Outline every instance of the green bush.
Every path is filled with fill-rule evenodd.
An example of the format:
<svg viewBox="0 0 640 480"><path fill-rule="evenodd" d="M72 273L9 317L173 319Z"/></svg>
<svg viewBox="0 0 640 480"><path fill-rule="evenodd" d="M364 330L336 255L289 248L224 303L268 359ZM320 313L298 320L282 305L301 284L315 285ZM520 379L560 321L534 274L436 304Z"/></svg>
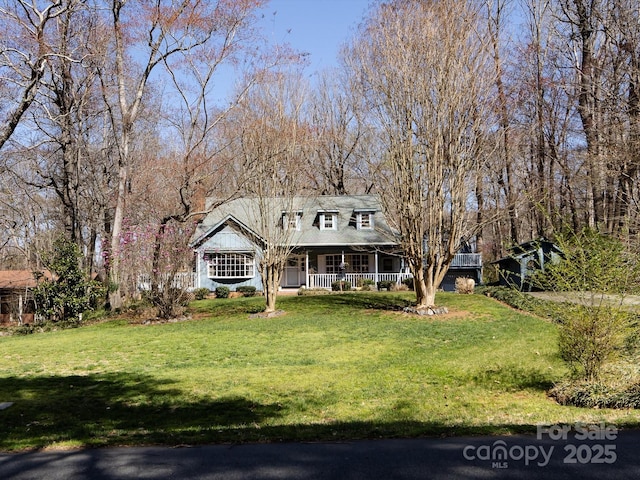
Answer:
<svg viewBox="0 0 640 480"><path fill-rule="evenodd" d="M75 326L81 324L83 312L97 308L100 300L104 297L106 288L100 283L90 280L84 271L79 267L82 254L78 246L73 242L62 237L54 241L52 250L48 252L42 252L42 260L45 267L56 275L54 280L42 280L43 272L34 272L35 276L41 281L33 291L37 314L48 321L53 322L61 326Z"/></svg>
<svg viewBox="0 0 640 480"><path fill-rule="evenodd" d="M300 296L309 296L322 295L331 294L332 292L326 289L322 288L300 288L297 294Z"/></svg>
<svg viewBox="0 0 640 480"><path fill-rule="evenodd" d="M256 287L254 286L239 286L236 288L236 292L242 293L244 297L251 297L256 295Z"/></svg>
<svg viewBox="0 0 640 480"><path fill-rule="evenodd" d="M550 392L550 396L563 405L568 405L585 408L606 408L629 409L636 409L640 408L640 381L636 381L625 385L616 385L611 382L605 381L566 381L555 386Z"/></svg>
<svg viewBox="0 0 640 480"><path fill-rule="evenodd" d="M206 299L210 292L211 291L207 288L199 288L193 291L195 300L201 300Z"/></svg>
<svg viewBox="0 0 640 480"><path fill-rule="evenodd" d="M375 284L375 280L367 278L361 278L363 279L358 279L358 286L364 291L370 291Z"/></svg>
<svg viewBox="0 0 640 480"><path fill-rule="evenodd" d="M215 290L215 294L216 298L228 298L230 293L230 291L229 287L223 286L217 286Z"/></svg>
<svg viewBox="0 0 640 480"><path fill-rule="evenodd" d="M541 287L558 292L568 292L576 304L557 312L560 321L559 342L560 355L569 365L575 375L592 382L597 380L604 366L618 360L623 352L627 339L633 331L633 316L622 300L625 295L636 292L640 283L640 265L634 252L628 250L620 240L590 229L585 229L579 232L570 232L556 237L556 242L563 253L562 259L549 265L538 279Z"/></svg>
<svg viewBox="0 0 640 480"><path fill-rule="evenodd" d="M379 281L377 285L378 290L380 290L385 289L390 291L392 287L395 283L394 281L386 280L382 281Z"/></svg>
<svg viewBox="0 0 640 480"><path fill-rule="evenodd" d="M413 277L410 277L403 280L402 281L403 284L407 286L409 290L414 290L414 281Z"/></svg>
<svg viewBox="0 0 640 480"><path fill-rule="evenodd" d="M344 280L338 280L340 281L333 282L332 285L332 291L347 291L351 290L351 282Z"/></svg>

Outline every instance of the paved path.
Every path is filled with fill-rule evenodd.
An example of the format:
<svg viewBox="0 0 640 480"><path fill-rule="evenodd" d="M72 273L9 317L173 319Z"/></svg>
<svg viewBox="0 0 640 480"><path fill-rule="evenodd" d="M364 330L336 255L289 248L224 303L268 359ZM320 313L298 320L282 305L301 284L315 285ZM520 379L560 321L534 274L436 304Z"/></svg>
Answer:
<svg viewBox="0 0 640 480"><path fill-rule="evenodd" d="M409 479L590 479L640 479L640 431L623 431L605 438L579 440L569 435L563 440L561 430L555 430L555 439L547 433L536 436L475 437L436 439L380 440L327 443L302 443L226 445L179 448L146 447L142 448L115 448L68 451L49 451L20 454L0 454L0 480L77 480L200 479L204 480L267 479L364 479L368 480Z"/></svg>
<svg viewBox="0 0 640 480"><path fill-rule="evenodd" d="M626 295L622 297L614 295L600 294L591 294L588 292L548 292L525 292L538 299L559 302L571 302L585 304L589 305L594 302L597 306L601 302L604 304L608 303L615 306L620 305L634 307L640 305L640 295Z"/></svg>

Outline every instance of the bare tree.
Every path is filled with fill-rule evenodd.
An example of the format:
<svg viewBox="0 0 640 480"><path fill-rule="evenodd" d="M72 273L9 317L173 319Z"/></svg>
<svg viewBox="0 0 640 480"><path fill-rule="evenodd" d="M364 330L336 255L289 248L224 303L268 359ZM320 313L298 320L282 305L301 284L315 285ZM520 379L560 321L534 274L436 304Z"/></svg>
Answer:
<svg viewBox="0 0 640 480"><path fill-rule="evenodd" d="M13 134L25 113L34 101L39 91L47 63L51 58L64 54L51 47L49 40L51 30L55 31L55 19L63 14L77 2L73 0L54 0L42 6L37 2L21 0L0 2L0 28L3 33L0 43L0 76L2 88L2 105L0 109L3 119L0 129L0 147L1 149Z"/></svg>
<svg viewBox="0 0 640 480"><path fill-rule="evenodd" d="M512 140L512 118L509 110L508 87L505 83L505 61L503 57L505 48L505 25L512 0L487 0L486 6L489 37L491 41L491 50L495 71L495 88L497 96L496 107L496 112L498 119L499 134L497 138L498 147L495 156L498 161L497 165L490 166L489 169L498 172L497 183L504 193L504 199L509 227L508 243L517 243L519 239L519 231L517 205L517 186L514 169L514 158ZM483 175L478 175L479 183L476 188L479 206L478 213L482 216L483 206L483 193L484 188ZM479 217L478 224L483 223L483 218Z"/></svg>
<svg viewBox="0 0 640 480"><path fill-rule="evenodd" d="M335 69L323 73L310 101L310 121L315 144L309 162L310 175L317 191L321 194L338 195L352 194L367 189L359 172L364 166L362 147L367 131L360 117L360 112L349 90L349 83L346 71Z"/></svg>
<svg viewBox="0 0 640 480"><path fill-rule="evenodd" d="M383 4L369 16L348 55L354 72L360 83L362 96L367 99L371 119L379 129L380 141L386 148L381 157L383 173L380 177L380 187L389 217L399 232L400 242L413 274L418 307L434 305L436 292L461 244L468 239L473 230L467 211L479 159L486 122L487 95L494 80L478 7L471 2L438 1L416 2L400 0Z"/></svg>
<svg viewBox="0 0 640 480"><path fill-rule="evenodd" d="M260 247L256 253L266 303L265 312L275 312L277 295L286 262L294 247L297 232L298 210L303 207L297 195L301 192L304 180L304 167L302 162L309 136L309 129L303 120L306 92L302 76L296 71L281 70L273 72L267 76L254 92L246 98L241 111L237 112L241 115L242 129L238 141L238 152L242 159L242 165L250 179L243 190L250 198L246 215L250 223L249 228L259 237L254 239Z"/></svg>
<svg viewBox="0 0 640 480"><path fill-rule="evenodd" d="M254 10L261 5L262 1L241 1L219 0L215 2L195 2L188 0L173 2L154 0L132 3L116 0L112 0L109 5L111 15L110 24L113 37L114 65L113 75L105 70L101 72L105 92L104 97L111 113L111 123L118 147L118 182L115 208L111 228L111 240L110 275L114 284L118 284L118 258L116 254L120 239L130 179L131 149L134 132L152 73L171 59L183 55L204 45L216 44L220 40L225 46L243 26ZM111 296L112 307L122 302L120 292L116 290ZM135 67L135 59L141 59ZM134 57L134 49L139 50Z"/></svg>
<svg viewBox="0 0 640 480"><path fill-rule="evenodd" d="M14 208L29 211L46 206L43 214L47 220L40 227L53 228L76 243L83 252L88 252L85 257L87 270L92 270L98 229L97 217L90 213L90 205L95 202L95 196L84 186L103 182L93 176L99 169L90 144L97 138L95 117L100 107L96 102L95 63L105 55L93 55L86 46L100 44L95 12L83 2L74 0L55 2L59 11L47 19L47 28L40 33L40 49L47 52L38 81L37 93L20 121L25 129L17 129L21 134L5 145L4 154L12 161L4 163L19 189L26 193L27 203L16 203ZM38 9L38 3L20 2L24 13L34 20L36 15L27 8ZM4 22L13 22L14 29L25 28L15 16L3 18ZM24 48L30 44L25 39Z"/></svg>
<svg viewBox="0 0 640 480"><path fill-rule="evenodd" d="M40 185L33 185L40 188L51 188L59 202L62 227L66 237L77 245L81 251L85 251L86 243L85 234L96 227L88 225L94 222L87 213L93 200L84 185L97 181L93 177L95 160L91 145L100 127L95 118L100 116L100 107L95 71L95 66L101 62L101 56L92 55L87 49L87 45L95 45L99 43L96 25L96 16L80 2L73 3L56 19L57 35L50 40L60 54L47 61L47 72L42 81L42 93L36 103L32 122L38 129L43 140L38 150L42 159L37 159L33 167L40 177ZM87 249L93 252L93 246Z"/></svg>

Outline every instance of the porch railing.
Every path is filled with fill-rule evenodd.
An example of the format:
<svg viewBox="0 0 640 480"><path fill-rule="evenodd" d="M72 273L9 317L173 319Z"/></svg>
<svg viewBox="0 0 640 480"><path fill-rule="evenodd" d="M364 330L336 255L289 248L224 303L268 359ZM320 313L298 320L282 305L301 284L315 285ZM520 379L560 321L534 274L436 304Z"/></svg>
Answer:
<svg viewBox="0 0 640 480"><path fill-rule="evenodd" d="M401 283L404 279L412 277L412 275L408 273L346 273L342 275L338 274L309 274L309 283L308 288L320 288L331 289L333 283L339 280L344 280L350 282L353 287L357 286L362 280L367 279L377 282L384 281L391 281L395 283Z"/></svg>

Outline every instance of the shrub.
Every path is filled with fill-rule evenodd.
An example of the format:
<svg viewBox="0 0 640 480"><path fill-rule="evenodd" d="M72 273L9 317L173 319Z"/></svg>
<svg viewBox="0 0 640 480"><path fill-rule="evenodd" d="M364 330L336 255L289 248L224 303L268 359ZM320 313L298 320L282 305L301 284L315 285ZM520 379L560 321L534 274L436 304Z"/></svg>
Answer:
<svg viewBox="0 0 640 480"><path fill-rule="evenodd" d="M364 291L369 291L371 290L373 285L375 285L375 281L373 279L365 278L363 279L358 279L358 286Z"/></svg>
<svg viewBox="0 0 640 480"><path fill-rule="evenodd" d="M42 253L43 265L57 276L54 280L44 280L34 289L33 293L37 314L49 321L62 325L74 326L80 324L82 320L82 313L88 310L95 309L99 301L105 294L105 287L98 282L89 280L80 267L80 261L82 254L78 246L69 240L62 237L54 241L52 251ZM35 276L41 279L42 273L34 272Z"/></svg>
<svg viewBox="0 0 640 480"><path fill-rule="evenodd" d="M397 284L399 283L393 283L390 289L392 291L408 291L409 289L409 287L403 283Z"/></svg>
<svg viewBox="0 0 640 480"><path fill-rule="evenodd" d="M322 295L331 294L332 292L326 289L322 288L300 288L298 291L298 295L301 296L307 296Z"/></svg>
<svg viewBox="0 0 640 480"><path fill-rule="evenodd" d="M216 298L228 298L230 293L230 291L229 287L223 286L220 286L216 287L215 292Z"/></svg>
<svg viewBox="0 0 640 480"><path fill-rule="evenodd" d="M455 291L460 294L473 294L475 286L475 281L472 279L464 277L457 277L455 281Z"/></svg>
<svg viewBox="0 0 640 480"><path fill-rule="evenodd" d="M174 318L183 315L185 308L194 297L183 289L176 287L165 287L147 292L146 298L153 307L157 308L157 317L165 319Z"/></svg>
<svg viewBox="0 0 640 480"><path fill-rule="evenodd" d="M584 380L595 381L605 365L618 359L632 331L633 315L623 304L624 295L635 292L640 284L640 266L633 252L628 251L620 240L589 229L557 236L556 242L563 253L563 258L547 266L545 271L536 278L541 286L551 290L569 293L576 304L557 312L560 324L559 339L560 356L569 364L575 374Z"/></svg>
<svg viewBox="0 0 640 480"><path fill-rule="evenodd" d="M550 396L563 405L568 405L585 408L605 408L634 409L640 408L640 381L635 381L620 385L610 381L569 381L563 382L555 386L550 392Z"/></svg>
<svg viewBox="0 0 640 480"><path fill-rule="evenodd" d="M406 285L409 290L414 290L414 281L413 277L410 277L403 280L402 281L403 284Z"/></svg>
<svg viewBox="0 0 640 480"><path fill-rule="evenodd" d="M333 282L332 285L332 290L335 291L347 291L351 290L351 282L344 280L338 280L340 281Z"/></svg>
<svg viewBox="0 0 640 480"><path fill-rule="evenodd" d="M244 297L251 297L256 295L256 287L254 286L240 286L236 288L236 292L242 293Z"/></svg>
<svg viewBox="0 0 640 480"><path fill-rule="evenodd" d="M209 295L210 291L208 288L199 288L193 291L195 300L202 300L206 298Z"/></svg>
<svg viewBox="0 0 640 480"><path fill-rule="evenodd" d="M483 287L478 287L476 291L487 296L495 299L519 310L530 312L543 317L551 318L559 323L559 318L556 312L565 308L565 306L568 304L542 300L523 293L513 288L504 286L490 287L487 286Z"/></svg>
<svg viewBox="0 0 640 480"><path fill-rule="evenodd" d="M377 285L378 290L386 289L387 290L391 290L391 289L395 282L386 280L382 281L379 281Z"/></svg>
<svg viewBox="0 0 640 480"><path fill-rule="evenodd" d="M560 357L567 362L575 374L581 375L584 379L593 380L597 378L602 368L606 363L617 359L623 350L627 336L631 331L629 326L631 316L630 312L616 307L600 305L596 308L590 305L572 305L561 312L559 336Z"/></svg>

